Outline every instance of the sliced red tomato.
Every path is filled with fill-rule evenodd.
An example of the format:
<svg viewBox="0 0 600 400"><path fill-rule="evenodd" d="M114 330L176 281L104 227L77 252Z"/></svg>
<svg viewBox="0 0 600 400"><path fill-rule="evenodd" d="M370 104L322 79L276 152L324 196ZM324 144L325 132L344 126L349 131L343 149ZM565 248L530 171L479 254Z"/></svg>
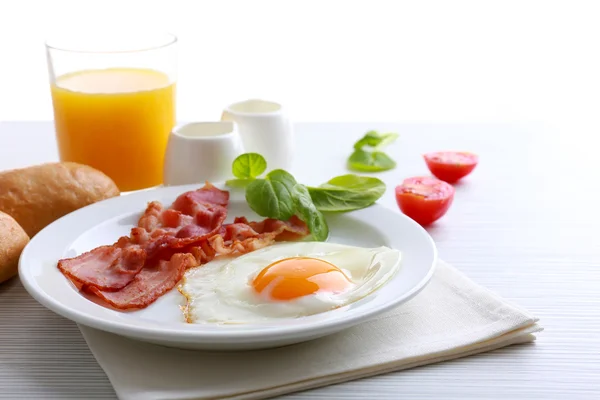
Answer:
<svg viewBox="0 0 600 400"><path fill-rule="evenodd" d="M430 177L413 177L404 180L402 184L396 187L395 191L397 203L400 209L403 213L423 226L429 225L443 216L448 210L453 201L455 190L451 185L443 181Z"/></svg>
<svg viewBox="0 0 600 400"><path fill-rule="evenodd" d="M471 173L478 163L478 156L475 154L467 152L458 152L445 151L441 152L436 152L425 154L424 158L431 173L437 178L449 183L454 183Z"/></svg>

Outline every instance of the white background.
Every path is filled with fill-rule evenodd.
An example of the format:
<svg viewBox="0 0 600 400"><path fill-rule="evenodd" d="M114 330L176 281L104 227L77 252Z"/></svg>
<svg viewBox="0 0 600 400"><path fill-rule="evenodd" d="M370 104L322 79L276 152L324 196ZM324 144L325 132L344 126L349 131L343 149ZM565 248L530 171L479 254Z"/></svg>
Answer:
<svg viewBox="0 0 600 400"><path fill-rule="evenodd" d="M50 120L52 116L43 39L56 32L70 32L75 35L85 29L106 29L126 26L133 30L148 26L176 34L179 39L179 73L178 116L179 120L203 120L219 118L221 107L231 102L251 97L260 97L285 103L297 121L410 121L443 122L542 121L566 128L568 133L595 132L600 108L600 3L591 1L363 1L304 0L298 1L136 1L0 0L0 120Z"/></svg>

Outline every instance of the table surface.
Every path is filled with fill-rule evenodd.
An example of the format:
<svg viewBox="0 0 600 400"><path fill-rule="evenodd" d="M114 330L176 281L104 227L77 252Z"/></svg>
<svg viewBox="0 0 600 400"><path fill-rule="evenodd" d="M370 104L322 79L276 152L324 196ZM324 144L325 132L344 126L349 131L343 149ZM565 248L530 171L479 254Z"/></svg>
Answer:
<svg viewBox="0 0 600 400"><path fill-rule="evenodd" d="M396 209L392 188L405 177L428 173L420 154L443 149L471 150L480 154L480 164L470 176L457 186L455 201L447 215L428 230L438 246L440 257L454 265L474 280L527 309L541 319L540 323L545 329L534 344L515 346L476 356L285 396L286 400L315 399L361 399L376 396L381 399L504 399L509 398L582 399L600 399L600 238L597 224L600 220L600 208L597 204L599 163L592 139L557 134L541 126L500 124L477 125L371 124L307 124L296 124L297 152L293 173L304 183L317 184L344 172L344 162L355 139L370 128L398 132L402 137L388 150L398 162L397 169L377 175L388 183L388 190L380 202ZM88 349L75 324L43 308L24 291L17 278L0 286L0 399L112 399L117 398L108 380ZM57 159L52 124L48 122L2 122L0 126L0 169L19 167Z"/></svg>

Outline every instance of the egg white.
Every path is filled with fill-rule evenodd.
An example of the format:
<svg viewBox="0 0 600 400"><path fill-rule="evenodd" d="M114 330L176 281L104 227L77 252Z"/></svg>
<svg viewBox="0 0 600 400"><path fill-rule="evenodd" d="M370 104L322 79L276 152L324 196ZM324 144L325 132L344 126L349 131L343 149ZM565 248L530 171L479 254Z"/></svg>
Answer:
<svg viewBox="0 0 600 400"><path fill-rule="evenodd" d="M271 321L277 319L307 316L337 308L354 302L374 292L390 279L400 269L401 252L387 247L365 248L331 243L315 242L290 242L277 244L237 257L220 257L202 266L187 271L178 290L188 299L184 311L188 323L209 323L236 324ZM352 282L351 286L342 293L319 292L288 301L278 301L256 292L251 285L252 280L263 269L276 261L292 257L310 257L324 260L340 268Z"/></svg>

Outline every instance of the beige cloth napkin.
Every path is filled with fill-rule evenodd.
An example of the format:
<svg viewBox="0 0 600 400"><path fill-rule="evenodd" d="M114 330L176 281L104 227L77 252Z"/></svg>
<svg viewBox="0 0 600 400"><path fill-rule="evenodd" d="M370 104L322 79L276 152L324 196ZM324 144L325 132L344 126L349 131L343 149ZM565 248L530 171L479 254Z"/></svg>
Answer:
<svg viewBox="0 0 600 400"><path fill-rule="evenodd" d="M394 310L371 321L330 336L301 344L275 349L233 353L205 352L173 349L135 341L82 326L80 328L92 352L112 383L119 398L125 400L259 399L452 359L534 340L532 333L540 331L536 318L473 282L453 267L440 261L434 276L428 286L413 299Z"/></svg>

